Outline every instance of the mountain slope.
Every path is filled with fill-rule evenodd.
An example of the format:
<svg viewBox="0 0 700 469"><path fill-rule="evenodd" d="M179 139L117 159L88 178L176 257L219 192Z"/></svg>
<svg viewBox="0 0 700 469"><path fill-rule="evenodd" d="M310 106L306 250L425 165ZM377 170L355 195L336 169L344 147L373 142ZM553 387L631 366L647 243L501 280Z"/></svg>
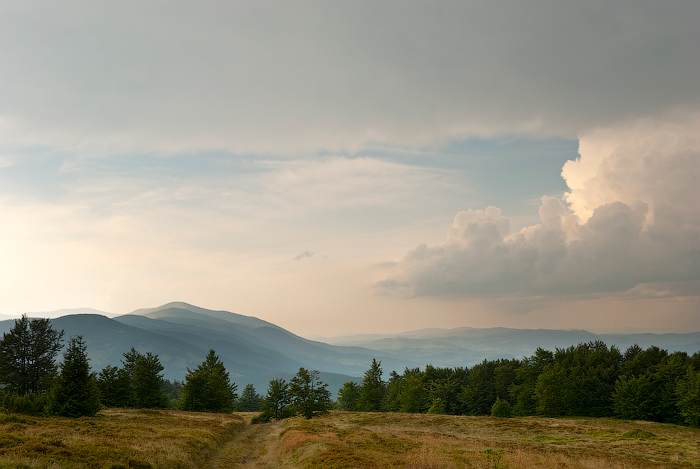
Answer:
<svg viewBox="0 0 700 469"><path fill-rule="evenodd" d="M468 328L454 329L426 329L395 334L372 334L344 336L324 339L330 343L337 345L351 345L370 349L396 357L409 357L414 361L422 361L438 366L470 366L485 359L504 358L519 358L532 355L538 347L548 350L559 348L565 348L584 342L600 340L610 346L614 345L623 351L635 343L644 348L654 345L672 352L679 351L691 354L700 350L700 332L684 334L596 334L582 330L565 331L563 330L491 328L486 329Z"/></svg>
<svg viewBox="0 0 700 469"><path fill-rule="evenodd" d="M325 371L357 376L361 376L374 358L387 360L386 366L396 366L403 370L402 363L385 354L357 347L335 346L302 338L276 325L251 317L223 311L213 311L179 302L174 302L155 308L138 310L129 315L117 317L116 320L160 333L167 328L173 336L199 346L204 343L209 343L214 339L231 342L232 347L246 347L264 355L271 360L277 360L275 366L286 371L298 371L299 366ZM139 315L158 322L138 320Z"/></svg>

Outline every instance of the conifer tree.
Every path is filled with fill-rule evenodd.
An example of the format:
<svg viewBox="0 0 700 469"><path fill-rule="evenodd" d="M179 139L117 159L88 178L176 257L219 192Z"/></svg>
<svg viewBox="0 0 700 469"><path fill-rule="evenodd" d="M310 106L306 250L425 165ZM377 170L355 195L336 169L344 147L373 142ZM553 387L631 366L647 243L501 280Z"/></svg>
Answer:
<svg viewBox="0 0 700 469"><path fill-rule="evenodd" d="M322 382L319 378L319 372L315 370L310 371L300 367L299 373L290 381L291 406L294 412L308 419L328 412L331 404L331 393L327 389L327 384Z"/></svg>
<svg viewBox="0 0 700 469"><path fill-rule="evenodd" d="M9 390L21 395L40 392L46 390L48 386L48 378L56 371L56 364L55 359L62 346L61 343L64 332L55 330L51 327L49 319L35 319L29 320L26 314L16 321L10 332L3 333L3 337L0 341L0 384L4 384Z"/></svg>
<svg viewBox="0 0 700 469"><path fill-rule="evenodd" d="M289 384L283 379L279 378L269 382L267 394L262 403L262 414L259 421L268 421L271 419L280 419L288 417L290 414L289 403L290 405L290 399Z"/></svg>
<svg viewBox="0 0 700 469"><path fill-rule="evenodd" d="M343 387L338 391L338 404L341 410L350 411L355 411L359 410L359 403L361 388L353 380L348 382L344 383Z"/></svg>
<svg viewBox="0 0 700 469"><path fill-rule="evenodd" d="M229 412L233 410L235 400L237 396L235 383L230 383L228 372L214 350L210 350L203 363L194 370L188 370L182 392L181 409L192 411Z"/></svg>
<svg viewBox="0 0 700 469"><path fill-rule="evenodd" d="M91 374L84 339L79 335L70 339L60 367L60 371L46 405L47 412L52 415L58 415L70 417L95 416L101 407L99 396L99 391L96 384L95 377Z"/></svg>
<svg viewBox="0 0 700 469"><path fill-rule="evenodd" d="M381 411L386 386L382 379L381 361L379 362L374 358L371 365L365 373L363 379L359 403L362 410L369 411Z"/></svg>
<svg viewBox="0 0 700 469"><path fill-rule="evenodd" d="M262 397L257 393L253 384L247 384L241 394L236 403L236 410L242 412L259 412L261 409L261 405Z"/></svg>
<svg viewBox="0 0 700 469"><path fill-rule="evenodd" d="M162 372L164 368L160 362L157 355L152 355L149 351L144 355L140 354L136 360L133 367L133 385L136 407L141 408L167 408L169 399L163 388L164 381Z"/></svg>

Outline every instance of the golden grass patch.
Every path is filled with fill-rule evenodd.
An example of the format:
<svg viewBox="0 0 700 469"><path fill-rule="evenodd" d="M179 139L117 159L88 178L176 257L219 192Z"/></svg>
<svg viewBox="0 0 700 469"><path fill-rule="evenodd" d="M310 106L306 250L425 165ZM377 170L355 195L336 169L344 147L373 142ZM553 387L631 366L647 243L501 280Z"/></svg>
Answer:
<svg viewBox="0 0 700 469"><path fill-rule="evenodd" d="M604 419L499 418L410 414L332 412L326 416L309 420L294 418L284 422L278 445L269 449L277 452L275 459L285 466L311 468L337 468L356 467L379 468L489 468L496 467L526 469L532 468L619 469L700 466L700 430L672 425Z"/></svg>
<svg viewBox="0 0 700 469"><path fill-rule="evenodd" d="M0 467L61 468L108 468L112 467L143 468L191 468L204 449L214 449L224 440L234 434L245 426L245 422L241 417L234 415L192 413L168 410L150 411L127 409L108 409L99 413L97 417L72 419L59 417L26 417L15 415L0 415Z"/></svg>

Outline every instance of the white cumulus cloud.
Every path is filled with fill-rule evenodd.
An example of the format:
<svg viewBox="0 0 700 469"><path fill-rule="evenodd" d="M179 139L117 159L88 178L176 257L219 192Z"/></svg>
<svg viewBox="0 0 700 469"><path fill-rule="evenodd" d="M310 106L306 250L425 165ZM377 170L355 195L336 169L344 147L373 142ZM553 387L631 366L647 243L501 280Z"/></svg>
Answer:
<svg viewBox="0 0 700 469"><path fill-rule="evenodd" d="M700 121L697 114L685 115L668 121L638 120L596 130L580 137L580 158L565 165L562 174L570 189L562 199L544 196L539 211L541 223L512 234L509 220L495 207L458 213L445 241L439 246L420 245L398 262L395 274L376 284L382 291L402 292L411 296L473 296L506 293L536 295L597 293L629 290L641 284L669 282L693 288L700 286Z"/></svg>

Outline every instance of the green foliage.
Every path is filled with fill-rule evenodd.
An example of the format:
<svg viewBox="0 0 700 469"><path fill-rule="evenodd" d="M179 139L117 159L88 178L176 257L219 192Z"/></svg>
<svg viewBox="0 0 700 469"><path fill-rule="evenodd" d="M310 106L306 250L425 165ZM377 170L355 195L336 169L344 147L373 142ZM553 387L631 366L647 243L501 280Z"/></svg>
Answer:
<svg viewBox="0 0 700 469"><path fill-rule="evenodd" d="M680 416L685 424L695 427L700 427L700 371L696 371L692 367L688 367L686 376L677 383L677 404Z"/></svg>
<svg viewBox="0 0 700 469"><path fill-rule="evenodd" d="M612 395L622 362L622 355L616 347L609 348L601 341L583 343L566 349L557 349L555 355L555 365L546 365L539 377L535 390L538 400L538 411L549 416L573 415L599 417L611 414L613 405Z"/></svg>
<svg viewBox="0 0 700 469"><path fill-rule="evenodd" d="M100 394L100 400L105 407L125 407L129 398L131 382L130 377L122 370L114 366L108 365L101 370L97 376L97 383Z"/></svg>
<svg viewBox="0 0 700 469"><path fill-rule="evenodd" d="M60 372L46 404L46 410L48 414L65 416L69 417L94 416L101 408L99 397L99 392L96 382L95 376L90 373L85 343L80 335L70 339L60 367Z"/></svg>
<svg viewBox="0 0 700 469"><path fill-rule="evenodd" d="M383 372L381 368L381 362L377 362L374 358L369 369L365 372L362 383L359 402L360 408L366 411L377 411L381 410L385 391L385 384L382 380L382 376Z"/></svg>
<svg viewBox="0 0 700 469"><path fill-rule="evenodd" d="M289 388L291 396L291 408L294 413L303 416L308 419L321 414L327 413L331 406L330 393L327 389L327 384L320 381L318 371L314 370L310 371L300 367L299 371L291 381Z"/></svg>
<svg viewBox="0 0 700 469"><path fill-rule="evenodd" d="M164 380L163 385L163 390L168 397L169 401L169 407L173 409L179 409L181 400L183 386L183 382L177 380L173 380L172 382L168 380Z"/></svg>
<svg viewBox="0 0 700 469"><path fill-rule="evenodd" d="M355 411L359 410L359 404L361 393L361 386L351 380L350 382L345 382L342 388L338 392L338 398L337 403L340 409L340 410L351 411Z"/></svg>
<svg viewBox="0 0 700 469"><path fill-rule="evenodd" d="M512 408L509 402L501 399L497 398L491 409L491 416L494 417L508 418L513 416Z"/></svg>
<svg viewBox="0 0 700 469"><path fill-rule="evenodd" d="M398 412L401 408L400 396L403 389L404 383L403 377L395 371L391 371L390 378L385 388L385 395L383 405L383 410L391 412Z"/></svg>
<svg viewBox="0 0 700 469"><path fill-rule="evenodd" d="M110 407L163 408L167 408L171 401L165 390L168 383L163 378L162 372L164 368L157 357L149 352L144 355L133 348L123 354L122 369L109 365L102 369L97 376L97 383L103 405Z"/></svg>
<svg viewBox="0 0 700 469"><path fill-rule="evenodd" d="M134 401L137 408L167 408L169 401L167 394L163 390L164 381L162 373L164 369L158 358L158 355L152 355L149 351L145 355L139 354L133 366L133 378Z"/></svg>
<svg viewBox="0 0 700 469"><path fill-rule="evenodd" d="M656 394L655 384L649 375L633 376L629 378L623 375L619 379L616 385L613 395L613 409L615 416L623 419L634 420L653 420L656 414L655 410L658 398Z"/></svg>
<svg viewBox="0 0 700 469"><path fill-rule="evenodd" d="M401 403L401 412L414 413L419 413L423 411L425 407L426 392L418 369L410 370L407 369L404 374L404 385L401 391L399 399Z"/></svg>
<svg viewBox="0 0 700 469"><path fill-rule="evenodd" d="M467 381L468 371L463 368L439 368L431 365L427 365L421 377L426 393L426 403L432 406L439 399L445 410L440 413L451 414L457 414L459 411L459 392Z"/></svg>
<svg viewBox="0 0 700 469"><path fill-rule="evenodd" d="M51 327L49 319L35 319L29 320L25 314L21 318L16 320L14 325L9 332L3 333L3 337L0 341L0 385L4 385L6 389L17 394L38 393L46 390L49 386L50 378L56 370L56 364L55 359L62 346L61 344L64 332L55 330Z"/></svg>
<svg viewBox="0 0 700 469"><path fill-rule="evenodd" d="M485 450L486 459L488 463L488 467L495 469L505 469L507 466L505 462L501 462L501 460L505 454L505 450L501 448L496 450L489 448Z"/></svg>
<svg viewBox="0 0 700 469"><path fill-rule="evenodd" d="M192 411L225 412L232 412L236 396L236 385L230 382L228 373L214 350L210 350L203 363L192 371L188 370L182 392L181 409Z"/></svg>
<svg viewBox="0 0 700 469"><path fill-rule="evenodd" d="M445 405L444 401L440 398L439 397L433 399L431 407L428 409L427 413L430 414L445 414Z"/></svg>
<svg viewBox="0 0 700 469"><path fill-rule="evenodd" d="M537 409L538 413L547 416L554 416L567 415L573 406L574 396L577 391L568 376L566 367L559 363L557 363L552 366L547 366L538 378L537 384L535 388L538 404Z"/></svg>
<svg viewBox="0 0 700 469"><path fill-rule="evenodd" d="M521 365L517 368L515 382L509 386L508 391L513 407L514 414L519 416L532 415L536 415L538 402L536 392L536 387L539 376L543 371L546 366L554 364L554 354L550 351L538 348L533 356L523 358Z"/></svg>
<svg viewBox="0 0 700 469"><path fill-rule="evenodd" d="M489 415L492 407L497 397L494 378L494 373L496 368L500 363L496 361L490 361L484 360L483 362L474 366L470 371L466 384L459 397L462 407L463 414L472 415Z"/></svg>
<svg viewBox="0 0 700 469"><path fill-rule="evenodd" d="M382 378L383 371L381 367L382 363L373 358L369 370L365 371L365 375L362 379L362 386L360 389L360 400L359 404L361 409L370 412L376 412L381 410L386 386Z"/></svg>
<svg viewBox="0 0 700 469"><path fill-rule="evenodd" d="M247 384L236 402L236 410L240 412L259 412L261 409L261 405L263 398L256 391L253 384Z"/></svg>
<svg viewBox="0 0 700 469"><path fill-rule="evenodd" d="M267 394L263 401L262 405L263 415L267 416L267 422L271 419L280 419L285 418L292 414L289 406L291 402L291 397L289 389L289 384L283 379L279 378L269 382Z"/></svg>
<svg viewBox="0 0 700 469"><path fill-rule="evenodd" d="M622 367L630 372L626 375L622 375L616 383L613 395L613 410L616 416L624 419L645 420L674 423L682 423L684 419L681 414L677 397L678 384L687 376L688 358L685 353L676 353L669 355L655 347L639 352L634 346L630 348L634 353L631 366L626 363ZM643 363L646 368L642 368L638 363Z"/></svg>
<svg viewBox="0 0 700 469"><path fill-rule="evenodd" d="M36 393L29 393L22 395L10 393L3 396L2 406L8 413L16 413L30 415L42 415L44 412L46 396L44 394Z"/></svg>

